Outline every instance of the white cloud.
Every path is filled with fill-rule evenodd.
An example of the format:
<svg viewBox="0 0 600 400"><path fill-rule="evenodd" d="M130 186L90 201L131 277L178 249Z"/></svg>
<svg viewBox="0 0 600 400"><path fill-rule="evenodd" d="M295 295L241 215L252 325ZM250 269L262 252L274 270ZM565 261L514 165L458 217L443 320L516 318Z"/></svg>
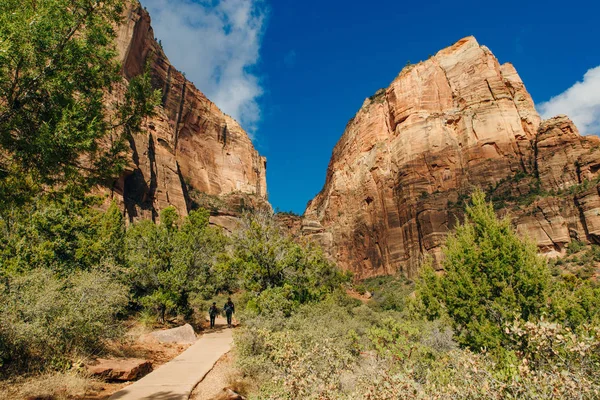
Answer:
<svg viewBox="0 0 600 400"><path fill-rule="evenodd" d="M566 114L573 120L582 134L600 134L600 65L587 71L584 76L582 81L576 83L564 92L552 98L548 101L537 105L539 111L543 118L549 118L559 114Z"/></svg>
<svg viewBox="0 0 600 400"><path fill-rule="evenodd" d="M257 100L264 92L259 78L253 69L259 61L262 37L266 23L266 7L262 0L142 0L143 5L147 8L152 18L155 35L162 43L168 57L176 68L186 73L187 78L191 81L210 99L226 113L238 120L247 130L253 131L260 118L260 110Z"/></svg>

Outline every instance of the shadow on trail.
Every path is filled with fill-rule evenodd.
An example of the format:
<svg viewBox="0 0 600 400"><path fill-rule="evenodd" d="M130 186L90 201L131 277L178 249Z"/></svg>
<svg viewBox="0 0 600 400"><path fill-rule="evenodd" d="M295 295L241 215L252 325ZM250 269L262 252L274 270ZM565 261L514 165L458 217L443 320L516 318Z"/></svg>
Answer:
<svg viewBox="0 0 600 400"><path fill-rule="evenodd" d="M227 329L235 329L238 325L232 325L231 328L228 327L227 324L216 324L214 328L204 328L201 332L201 334L206 334L218 332L223 331Z"/></svg>

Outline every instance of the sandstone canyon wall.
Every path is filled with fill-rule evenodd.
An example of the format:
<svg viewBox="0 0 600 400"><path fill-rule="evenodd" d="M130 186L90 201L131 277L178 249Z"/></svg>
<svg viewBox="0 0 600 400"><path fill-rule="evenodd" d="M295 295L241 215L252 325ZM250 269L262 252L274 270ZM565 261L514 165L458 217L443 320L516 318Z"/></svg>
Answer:
<svg viewBox="0 0 600 400"><path fill-rule="evenodd" d="M266 198L266 159L258 154L247 134L236 121L224 113L178 71L172 65L155 39L149 14L136 2L127 11L122 25L118 28L117 46L123 66L123 74L129 79L143 72L148 63L154 87L162 90L162 102L155 116L146 120L143 125L143 132L135 135L131 140L130 164L124 175L115 183L111 195L120 201L130 221L144 218L156 219L160 210L170 205L176 207L180 215L186 215L194 205L195 195L224 198L234 197L233 203L239 203L242 196L251 197L251 202L269 207ZM216 215L217 223L227 224L228 215Z"/></svg>
<svg viewBox="0 0 600 400"><path fill-rule="evenodd" d="M522 81L511 64L500 64L488 48L479 45L474 37L467 37L423 62L406 67L387 89L381 90L368 99L350 122L333 152L323 189L308 205L303 222L302 232L319 240L342 268L352 270L358 278L401 272L413 277L424 254L431 254L439 267L441 247L448 233L462 217L465 199L476 186L488 192L500 213L510 212L519 231L537 242L542 252L559 254L572 239L600 242L600 198L597 184L600 167L600 140L595 137L582 137L569 119L563 116L542 122Z"/></svg>

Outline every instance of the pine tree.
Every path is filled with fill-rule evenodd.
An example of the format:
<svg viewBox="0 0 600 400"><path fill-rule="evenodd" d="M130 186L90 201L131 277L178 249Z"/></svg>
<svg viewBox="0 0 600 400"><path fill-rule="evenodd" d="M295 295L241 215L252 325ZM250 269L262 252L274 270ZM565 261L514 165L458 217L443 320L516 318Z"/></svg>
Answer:
<svg viewBox="0 0 600 400"><path fill-rule="evenodd" d="M496 216L492 204L485 201L485 194L479 190L472 195L471 205L467 207L465 220L448 239L444 250L443 275L437 276L429 266L422 274L419 286L419 296L429 318L437 318L445 312L452 320L460 343L475 349L500 347L504 342L504 326L516 317L527 321L540 316L546 305L549 282L549 276L545 260L538 256L536 246L517 235L508 217L500 219Z"/></svg>

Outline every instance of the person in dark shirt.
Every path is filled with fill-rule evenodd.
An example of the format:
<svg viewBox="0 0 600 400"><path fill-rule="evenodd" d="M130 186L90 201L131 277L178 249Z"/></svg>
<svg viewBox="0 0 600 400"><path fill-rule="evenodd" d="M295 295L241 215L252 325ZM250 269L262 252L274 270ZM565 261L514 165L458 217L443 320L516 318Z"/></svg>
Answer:
<svg viewBox="0 0 600 400"><path fill-rule="evenodd" d="M210 326L211 329L215 327L215 321L217 314L218 316L219 311L216 305L216 302L213 302L212 306L209 308Z"/></svg>
<svg viewBox="0 0 600 400"><path fill-rule="evenodd" d="M228 302L224 305L224 309L226 314L228 327L232 327L232 316L235 311L235 307L233 302L232 302L231 298L228 298Z"/></svg>

